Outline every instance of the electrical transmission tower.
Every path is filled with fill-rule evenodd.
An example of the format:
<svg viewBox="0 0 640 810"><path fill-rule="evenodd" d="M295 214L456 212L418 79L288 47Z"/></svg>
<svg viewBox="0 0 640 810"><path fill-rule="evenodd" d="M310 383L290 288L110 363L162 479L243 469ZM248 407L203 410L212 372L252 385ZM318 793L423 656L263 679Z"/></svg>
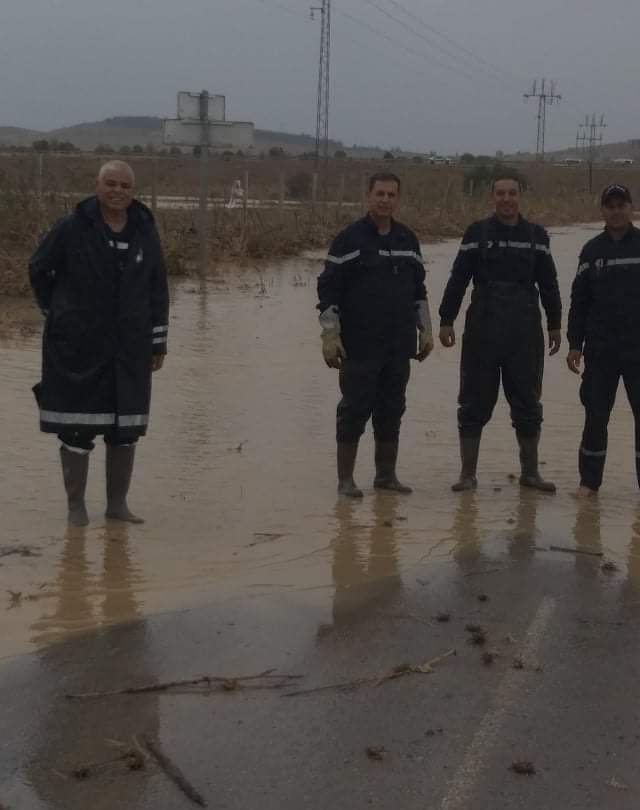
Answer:
<svg viewBox="0 0 640 810"><path fill-rule="evenodd" d="M585 116L585 122L579 125L576 137L576 152L581 146L583 151L587 153L588 166L589 170L589 192L593 194L593 167L599 146L601 146L603 139L602 130L607 126L603 115L598 119L595 113L590 116Z"/></svg>
<svg viewBox="0 0 640 810"><path fill-rule="evenodd" d="M538 102L537 129L537 135L536 156L538 160L544 161L545 150L546 118L547 106L551 105L555 102L561 100L561 96L556 93L556 82L542 79L539 84L538 80L533 80L532 90L524 95L524 100L527 101L531 98L536 98Z"/></svg>
<svg viewBox="0 0 640 810"><path fill-rule="evenodd" d="M314 18L314 12L319 12L321 19L320 49L319 58L317 104L316 136L315 159L317 172L321 156L325 162L324 173L324 185L326 194L327 174L327 163L329 155L329 108L330 86L330 54L331 32L331 0L322 0L322 5L311 7L311 17Z"/></svg>

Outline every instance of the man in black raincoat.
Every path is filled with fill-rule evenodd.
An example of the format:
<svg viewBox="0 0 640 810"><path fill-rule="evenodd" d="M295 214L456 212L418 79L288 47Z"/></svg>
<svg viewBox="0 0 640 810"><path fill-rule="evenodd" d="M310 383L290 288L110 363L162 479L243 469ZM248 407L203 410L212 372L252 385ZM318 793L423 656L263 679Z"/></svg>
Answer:
<svg viewBox="0 0 640 810"><path fill-rule="evenodd" d="M473 292L466 318L462 349L458 419L462 464L460 479L453 487L454 491L470 490L477 486L476 471L482 430L491 418L497 399L501 382L511 410L511 416L520 448L521 485L547 492L555 492L555 486L541 478L538 471L538 448L542 418L541 392L545 349L539 305L540 298L547 317L550 353L557 354L561 341L561 304L555 266L550 252L548 235L542 227L529 222L520 215L520 184L518 179L506 175L494 180L492 193L496 213L488 219L472 224L465 233L444 294L439 312L441 320L440 341L444 347L455 345L454 321L458 314L469 282L473 280Z"/></svg>
<svg viewBox="0 0 640 810"><path fill-rule="evenodd" d="M424 360L434 347L425 283L425 272L418 239L410 229L392 218L399 204L400 180L394 174L380 173L370 178L367 216L351 224L334 238L318 283L318 290L323 357L329 367L339 369L339 382L342 398L337 409L337 450L338 492L348 497L360 498L364 494L355 484L353 476L359 440L371 416L375 441L375 488L407 493L412 490L395 476L401 418L405 410L405 394L410 374L410 358Z"/></svg>
<svg viewBox="0 0 640 810"><path fill-rule="evenodd" d="M601 194L601 208L605 224L604 231L585 244L580 255L578 271L573 283L568 324L569 353L567 359L569 369L578 375L583 355L585 365L579 397L585 409L585 424L579 453L580 497L596 494L602 482L607 450L607 427L621 376L634 415L636 471L640 485L640 232L632 223L633 207L629 188L619 184L611 184Z"/></svg>
<svg viewBox="0 0 640 810"><path fill-rule="evenodd" d="M57 434L61 442L60 454L69 510L69 521L76 526L88 524L85 496L90 451L97 435L103 435L106 444L107 518L131 522L142 522L129 510L126 499L133 470L136 441L147 432L152 372L161 369L167 348L169 298L166 272L160 243L151 212L133 197L134 177L132 169L120 160L104 164L98 176L95 195L81 202L72 213L58 221L44 238L29 263L30 280L38 304L46 318L43 340L42 379L34 389L40 410L40 430Z"/></svg>

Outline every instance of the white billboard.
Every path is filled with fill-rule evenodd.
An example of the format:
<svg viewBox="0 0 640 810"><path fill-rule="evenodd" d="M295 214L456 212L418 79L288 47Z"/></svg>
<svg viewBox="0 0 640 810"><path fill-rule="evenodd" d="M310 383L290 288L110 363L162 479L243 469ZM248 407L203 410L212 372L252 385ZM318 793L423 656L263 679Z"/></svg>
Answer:
<svg viewBox="0 0 640 810"><path fill-rule="evenodd" d="M182 91L177 93L177 115L178 119L200 121L200 93ZM224 95L208 95L208 119L211 121L225 121L226 117L226 99Z"/></svg>
<svg viewBox="0 0 640 810"><path fill-rule="evenodd" d="M250 148L253 144L254 124L249 122L216 122L208 124L209 146L213 148L243 149ZM164 123L163 140L166 145L193 146L199 146L202 142L202 125L197 121L174 119L166 119Z"/></svg>

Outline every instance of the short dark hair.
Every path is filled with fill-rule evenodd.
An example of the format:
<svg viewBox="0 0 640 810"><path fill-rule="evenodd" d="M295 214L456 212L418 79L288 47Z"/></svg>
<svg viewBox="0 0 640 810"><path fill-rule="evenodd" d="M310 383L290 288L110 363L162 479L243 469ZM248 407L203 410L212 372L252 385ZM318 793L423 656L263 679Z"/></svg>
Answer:
<svg viewBox="0 0 640 810"><path fill-rule="evenodd" d="M398 191L400 191L401 183L400 178L396 174L389 172L378 172L370 176L368 187L369 192L371 192L377 182L395 182L398 187Z"/></svg>
<svg viewBox="0 0 640 810"><path fill-rule="evenodd" d="M516 171L506 171L502 171L498 173L493 177L491 185L491 191L494 192L496 183L503 180L508 180L516 182L520 191L524 191L524 185L522 179Z"/></svg>

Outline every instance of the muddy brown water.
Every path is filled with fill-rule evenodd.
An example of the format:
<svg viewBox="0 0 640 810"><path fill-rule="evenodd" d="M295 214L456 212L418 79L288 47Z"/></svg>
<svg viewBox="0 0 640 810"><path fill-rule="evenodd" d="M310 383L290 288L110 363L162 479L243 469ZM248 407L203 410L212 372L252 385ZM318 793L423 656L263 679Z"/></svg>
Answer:
<svg viewBox="0 0 640 810"><path fill-rule="evenodd" d="M31 387L39 375L41 318L30 302L12 299L0 301L0 332L2 436L0 574L0 658L6 658L98 626L203 603L212 598L294 591L331 617L363 583L388 585L410 576L418 564L430 563L443 576L467 558L495 554L522 538L544 549L553 544L603 552L629 581L640 576L640 507L635 479L632 417L621 388L612 420L605 484L597 502L580 507L575 500L577 451L583 416L577 397L578 381L563 363L567 347L546 362L545 421L541 453L543 474L559 484L555 498L522 493L510 476L518 473L516 445L503 398L482 443L479 493L462 499L448 490L458 471L456 409L459 351L438 347L425 364L413 364L398 472L416 488L412 497L373 493L371 431L363 439L356 478L366 491L362 504L341 503L335 495L334 430L337 378L321 361L315 306L315 280L322 264L316 255L254 269L226 268L204 286L190 280L174 284L169 358L155 379L150 434L140 444L130 504L147 518L145 525L117 528L104 521L104 450L100 443L92 457L88 495L91 524L86 530L67 530L56 438L39 434ZM566 306L579 248L595 229L583 227L555 230L551 238ZM457 242L428 246L428 283L434 318Z"/></svg>

